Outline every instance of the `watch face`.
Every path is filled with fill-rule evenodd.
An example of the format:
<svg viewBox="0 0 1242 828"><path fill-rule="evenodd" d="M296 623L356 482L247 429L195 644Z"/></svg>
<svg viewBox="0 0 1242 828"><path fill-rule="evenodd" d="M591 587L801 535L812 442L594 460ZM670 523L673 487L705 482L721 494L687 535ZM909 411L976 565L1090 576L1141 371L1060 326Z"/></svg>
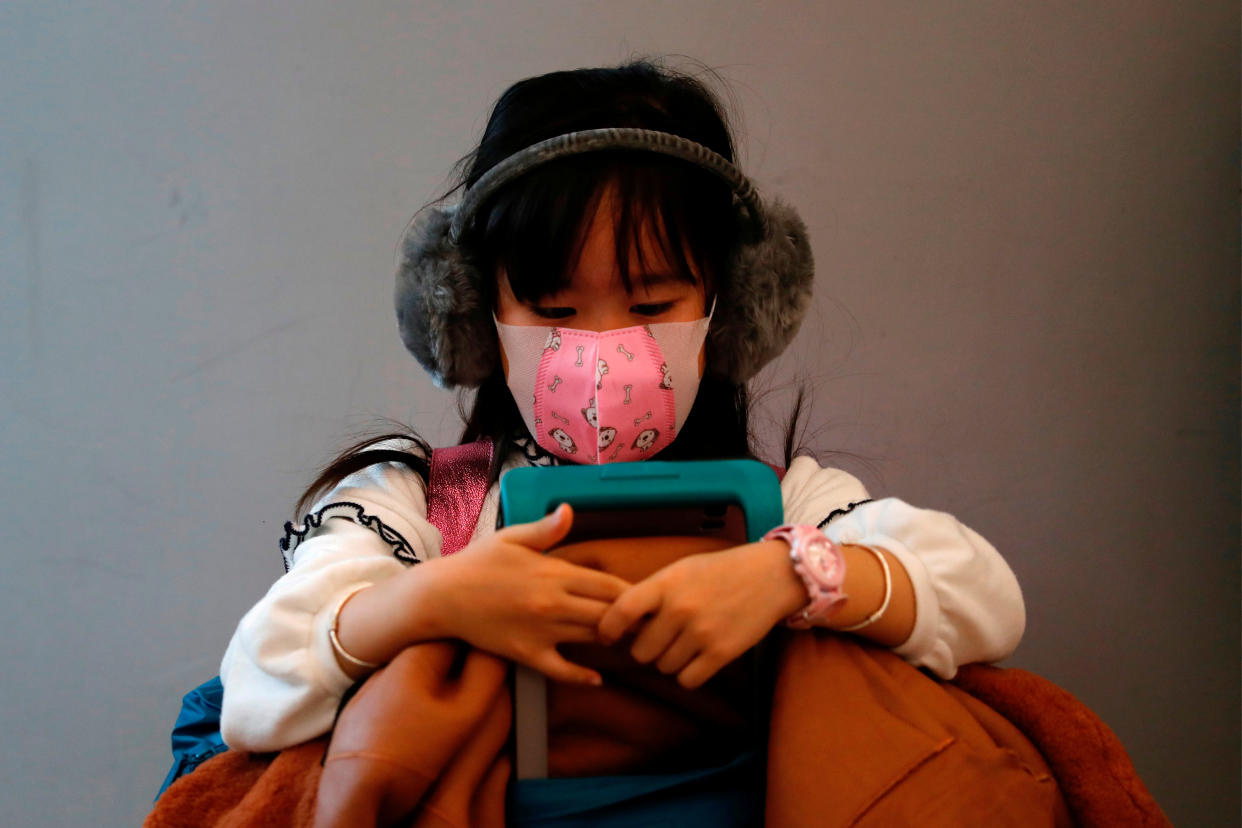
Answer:
<svg viewBox="0 0 1242 828"><path fill-rule="evenodd" d="M803 551L804 557L808 565L818 572L830 576L835 570L835 558L831 554L831 546L823 540L816 539L809 542Z"/></svg>

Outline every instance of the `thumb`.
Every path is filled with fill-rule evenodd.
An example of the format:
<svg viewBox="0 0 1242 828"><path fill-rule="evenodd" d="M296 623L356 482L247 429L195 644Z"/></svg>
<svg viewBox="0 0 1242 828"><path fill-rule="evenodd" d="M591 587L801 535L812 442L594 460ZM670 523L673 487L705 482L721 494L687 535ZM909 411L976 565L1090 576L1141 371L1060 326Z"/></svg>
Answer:
<svg viewBox="0 0 1242 828"><path fill-rule="evenodd" d="M566 503L562 503L557 508L540 520L529 523L519 524L501 530L505 541L524 546L540 551L544 551L554 546L566 537L573 523L573 509Z"/></svg>

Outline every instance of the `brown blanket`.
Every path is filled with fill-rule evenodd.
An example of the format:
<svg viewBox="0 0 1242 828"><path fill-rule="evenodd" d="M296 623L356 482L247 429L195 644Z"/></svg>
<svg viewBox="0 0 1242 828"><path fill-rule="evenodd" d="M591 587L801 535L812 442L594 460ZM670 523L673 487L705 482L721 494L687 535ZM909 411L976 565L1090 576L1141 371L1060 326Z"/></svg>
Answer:
<svg viewBox="0 0 1242 828"><path fill-rule="evenodd" d="M1122 826L1137 828L1154 828L1171 825L1137 773L1121 741L1105 723L1073 695L1044 678L1021 669L975 664L962 667L950 688L973 697L1016 725L1041 752L1057 779L1079 826Z"/></svg>
<svg viewBox="0 0 1242 828"><path fill-rule="evenodd" d="M771 718L767 824L774 826L1036 824L1103 825L1168 826L1110 729L1070 694L1023 670L967 666L953 684L936 682L889 653L838 635L806 633L788 636L783 647ZM224 826L406 824L433 826L503 826L504 792L511 769L505 748L511 718L506 666L495 657L440 641L411 648L369 679L344 710L329 747L323 738L267 757L227 751L170 786L146 821L146 826Z"/></svg>

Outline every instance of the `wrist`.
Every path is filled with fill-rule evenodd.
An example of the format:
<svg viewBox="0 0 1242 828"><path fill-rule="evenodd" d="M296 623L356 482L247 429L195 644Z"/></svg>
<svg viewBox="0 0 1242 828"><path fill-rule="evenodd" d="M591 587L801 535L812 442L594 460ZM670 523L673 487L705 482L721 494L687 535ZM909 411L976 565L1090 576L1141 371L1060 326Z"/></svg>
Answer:
<svg viewBox="0 0 1242 828"><path fill-rule="evenodd" d="M842 547L848 574L848 598L825 626L841 632L859 632L865 635L884 618L891 606L894 590L895 576L893 567L882 550L863 546L852 545Z"/></svg>
<svg viewBox="0 0 1242 828"><path fill-rule="evenodd" d="M764 573L771 573L773 603L776 616L773 623L778 623L801 610L807 603L807 594L805 586L790 563L790 546L786 541L777 539L759 541L755 544L758 553L764 560Z"/></svg>
<svg viewBox="0 0 1242 828"><path fill-rule="evenodd" d="M453 615L446 601L454 591L445 583L452 574L445 566L449 559L439 558L421 563L402 574L399 594L396 598L396 605L403 609L399 614L402 638L407 646L424 641L450 637L447 620Z"/></svg>
<svg viewBox="0 0 1242 828"><path fill-rule="evenodd" d="M803 629L822 624L847 600L842 587L845 580L845 560L840 549L816 527L808 525L792 525L786 524L771 530L764 536L765 540L778 541L787 546L790 569L797 576L803 588L802 601L799 609L786 617L786 624L796 629Z"/></svg>
<svg viewBox="0 0 1242 828"><path fill-rule="evenodd" d="M336 602L328 619L328 636L330 645L339 666L352 678L358 678L378 668L381 664L360 659L346 648L342 643L339 636L340 617L345 606L359 594L371 588L372 584L368 582L362 582L348 589Z"/></svg>
<svg viewBox="0 0 1242 828"><path fill-rule="evenodd" d="M340 608L336 625L337 641L332 644L359 661L380 664L386 663L407 647L425 640L440 637L437 620L442 617L435 607L436 585L439 579L435 560L422 563L383 579L351 596ZM346 670L353 675L359 667Z"/></svg>

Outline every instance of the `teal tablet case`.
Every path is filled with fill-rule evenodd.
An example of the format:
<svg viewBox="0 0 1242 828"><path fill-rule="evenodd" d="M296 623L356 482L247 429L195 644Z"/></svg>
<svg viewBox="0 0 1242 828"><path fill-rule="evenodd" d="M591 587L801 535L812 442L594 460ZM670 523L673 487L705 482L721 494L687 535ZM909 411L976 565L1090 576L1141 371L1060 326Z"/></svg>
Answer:
<svg viewBox="0 0 1242 828"><path fill-rule="evenodd" d="M581 512L593 511L737 505L745 518L747 541L759 541L766 531L783 523L783 505L776 473L763 463L751 460L714 460L706 461L653 461L585 466L523 467L509 471L500 480L501 502L500 523L509 525L539 520L563 502L568 502ZM540 779L547 777L547 681L543 674L519 664L514 675L514 698L515 773L519 780Z"/></svg>
<svg viewBox="0 0 1242 828"><path fill-rule="evenodd" d="M608 464L517 468L506 473L500 480L501 522L505 525L535 521L545 516L563 502L568 502L577 509L636 509L646 507L672 507L714 503L737 504L745 514L747 541L759 541L765 532L783 523L783 506L777 476L769 466L754 460L732 459L693 461L653 461Z"/></svg>

